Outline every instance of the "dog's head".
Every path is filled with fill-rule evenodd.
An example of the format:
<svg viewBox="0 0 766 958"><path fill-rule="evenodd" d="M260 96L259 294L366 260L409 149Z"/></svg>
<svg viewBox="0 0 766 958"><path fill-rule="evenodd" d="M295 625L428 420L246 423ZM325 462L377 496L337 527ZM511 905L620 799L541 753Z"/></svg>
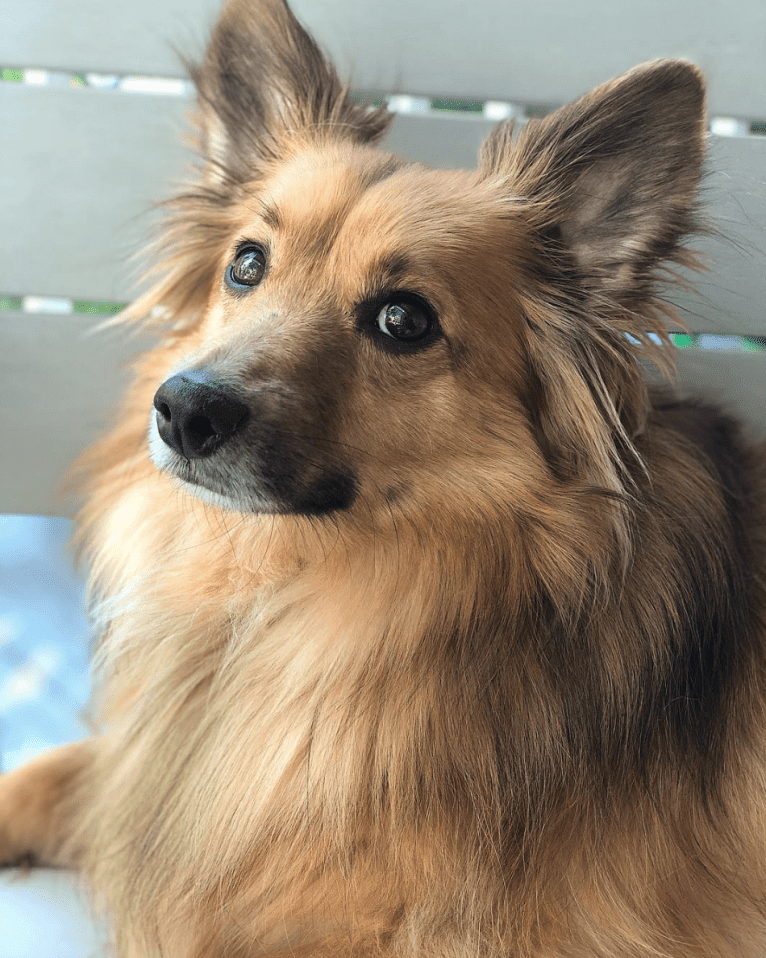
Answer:
<svg viewBox="0 0 766 958"><path fill-rule="evenodd" d="M484 144L477 171L434 171L375 149L390 117L350 100L331 67L281 0L231 0L220 17L202 66L193 71L198 93L204 183L181 197L166 241L165 276L138 308L162 303L176 323L169 345L159 353L149 443L153 462L203 499L240 512L323 514L345 510L386 513L408 502L430 510L455 500L519 502L569 482L618 492L634 464L634 443L644 427L648 403L635 353L653 348L649 333L665 336L655 284L658 267L683 260L682 239L695 228L695 201L704 147L704 95L700 73L686 62L658 61L640 67L515 134L510 123L499 126Z"/></svg>

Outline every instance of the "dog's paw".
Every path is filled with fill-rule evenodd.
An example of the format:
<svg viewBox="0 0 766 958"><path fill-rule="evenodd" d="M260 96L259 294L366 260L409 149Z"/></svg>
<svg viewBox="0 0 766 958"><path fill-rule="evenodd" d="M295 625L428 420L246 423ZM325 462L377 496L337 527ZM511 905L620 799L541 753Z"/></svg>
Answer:
<svg viewBox="0 0 766 958"><path fill-rule="evenodd" d="M25 853L13 858L6 860L0 860L0 870L7 869L18 869L25 873L36 867L40 864L37 857L34 853Z"/></svg>
<svg viewBox="0 0 766 958"><path fill-rule="evenodd" d="M89 740L68 745L43 754L25 765L0 775L0 867L31 867L35 865L53 866L74 864L71 854L61 854L71 831L74 808L73 791L78 777L88 759Z"/></svg>
<svg viewBox="0 0 766 958"><path fill-rule="evenodd" d="M29 824L30 802L34 804L33 796L30 792L31 783L22 773L25 769L19 769L0 775L0 868L22 867L28 869L37 863L37 851L31 847L27 847L32 836L26 836Z"/></svg>

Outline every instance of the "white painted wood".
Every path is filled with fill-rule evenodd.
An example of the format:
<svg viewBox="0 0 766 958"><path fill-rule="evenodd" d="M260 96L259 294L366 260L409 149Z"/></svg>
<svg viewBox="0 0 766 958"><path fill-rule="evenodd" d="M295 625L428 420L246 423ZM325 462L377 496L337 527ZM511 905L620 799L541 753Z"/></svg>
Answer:
<svg viewBox="0 0 766 958"><path fill-rule="evenodd" d="M679 350L678 362L679 382L679 392L683 395L701 396L718 403L745 423L747 433L751 438L766 439L766 352L751 352Z"/></svg>
<svg viewBox="0 0 766 958"><path fill-rule="evenodd" d="M698 239L693 245L701 252L708 271L689 276L694 288L688 291L671 290L667 299L681 307L680 316L691 331L766 334L766 137L733 138L711 137L707 167L709 172L704 182L701 197L711 224L718 235Z"/></svg>
<svg viewBox="0 0 766 958"><path fill-rule="evenodd" d="M709 76L711 109L717 113L763 117L766 80L766 4L758 0L658 0L502 0L390 0L378 6L356 0L292 0L295 11L337 61L345 75L352 71L358 89L497 99L511 99L560 104L642 61L659 56L684 56L697 62ZM0 41L0 61L5 65L177 76L182 74L173 46L187 52L199 52L219 6L216 0L44 0L26 0L7 5Z"/></svg>
<svg viewBox="0 0 766 958"><path fill-rule="evenodd" d="M73 511L73 499L61 490L61 480L74 458L108 426L128 377L124 364L150 341L146 338L126 338L125 332L112 330L91 334L94 325L104 317L0 312L0 445L2 464L0 471L0 513L68 515Z"/></svg>
<svg viewBox="0 0 766 958"><path fill-rule="evenodd" d="M430 113L423 115L397 114L390 129L382 144L383 148L406 158L440 168L474 168L477 164L478 154L481 143L497 124L478 115L449 113L439 114Z"/></svg>
<svg viewBox="0 0 766 958"><path fill-rule="evenodd" d="M13 295L33 294L125 302L131 297L133 267L128 258L143 244L153 222L147 211L152 203L166 198L173 191L173 181L183 175L187 158L181 141L185 114L191 103L177 99L86 89L53 89L0 82L0 106L4 143L13 144L0 163L0 201L4 225L0 235L0 292Z"/></svg>
<svg viewBox="0 0 766 958"><path fill-rule="evenodd" d="M0 83L0 107L8 140L16 145L0 167L0 193L6 226L0 235L0 292L19 295L27 293L126 302L132 294L130 254L140 248L156 217L146 214L152 202L167 198L192 164L180 141L190 100L93 90L51 89ZM706 194L712 218L724 235L699 243L710 263L711 273L696 280L699 292L693 295L672 291L668 298L682 305L691 331L766 333L766 138L714 138ZM397 116L386 143L394 152L438 166L474 166L480 143L494 125L477 115Z"/></svg>

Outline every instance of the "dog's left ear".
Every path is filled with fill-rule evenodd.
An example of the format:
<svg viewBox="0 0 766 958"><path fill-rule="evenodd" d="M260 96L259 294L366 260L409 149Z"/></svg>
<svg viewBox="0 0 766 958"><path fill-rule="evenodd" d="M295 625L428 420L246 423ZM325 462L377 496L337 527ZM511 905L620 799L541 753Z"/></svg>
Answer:
<svg viewBox="0 0 766 958"><path fill-rule="evenodd" d="M198 91L200 107L201 147L209 179L234 183L255 179L269 161L285 157L292 141L340 139L372 143L384 134L392 116L383 108L371 111L349 98L335 71L283 0L227 0L216 24L202 65L189 68Z"/></svg>
<svg viewBox="0 0 766 958"><path fill-rule="evenodd" d="M482 146L481 167L488 176L507 176L512 195L526 199L531 226L548 240L554 236L574 259L575 273L582 292L592 291L630 309L640 308L642 299L652 292L652 270L663 261L683 260L680 244L684 237L698 228L695 213L706 137L703 77L698 69L688 62L668 60L647 62L539 121L530 121L513 145L508 123L497 128Z"/></svg>

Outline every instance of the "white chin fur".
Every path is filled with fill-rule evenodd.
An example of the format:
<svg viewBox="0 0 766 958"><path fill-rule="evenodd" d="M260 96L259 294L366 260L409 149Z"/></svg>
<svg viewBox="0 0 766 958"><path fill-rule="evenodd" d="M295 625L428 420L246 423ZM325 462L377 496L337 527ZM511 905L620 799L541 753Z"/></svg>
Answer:
<svg viewBox="0 0 766 958"><path fill-rule="evenodd" d="M151 460L159 470L173 478L181 490L206 504L228 511L253 513L254 512L274 512L273 504L250 493L241 497L231 496L209 490L200 485L188 482L177 475L175 467L178 456L164 443L159 434L154 415L151 416L149 431L149 450Z"/></svg>
<svg viewBox="0 0 766 958"><path fill-rule="evenodd" d="M176 477L176 480L184 492L196 498L204 503L226 511L231 511L240 513L255 511L250 508L245 508L243 504L232 498L209 490L201 486L183 480Z"/></svg>

